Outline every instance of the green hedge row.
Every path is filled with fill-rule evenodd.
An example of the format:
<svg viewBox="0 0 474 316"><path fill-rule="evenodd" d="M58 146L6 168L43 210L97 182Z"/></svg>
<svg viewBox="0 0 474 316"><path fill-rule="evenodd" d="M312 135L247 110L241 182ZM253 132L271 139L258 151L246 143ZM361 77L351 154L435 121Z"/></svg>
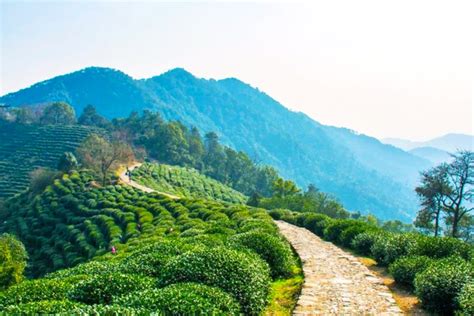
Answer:
<svg viewBox="0 0 474 316"><path fill-rule="evenodd" d="M431 237L415 233L407 233L399 234L387 232L378 227L359 220L345 219L333 219L321 214L292 212L287 210L274 210L269 213L275 219L280 219L299 226L304 227L321 237L336 244L349 248L362 255L369 256L375 259L379 265L388 267L396 282L413 288L425 309L432 311L447 314L457 313L470 315L473 307L472 298L472 283L474 283L474 269L473 246L455 238L447 237Z"/></svg>

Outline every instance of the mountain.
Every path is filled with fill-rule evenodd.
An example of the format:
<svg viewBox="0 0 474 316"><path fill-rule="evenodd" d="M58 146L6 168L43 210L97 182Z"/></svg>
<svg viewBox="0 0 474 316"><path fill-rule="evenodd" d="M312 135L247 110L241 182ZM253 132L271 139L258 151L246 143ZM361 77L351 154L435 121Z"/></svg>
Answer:
<svg viewBox="0 0 474 316"><path fill-rule="evenodd" d="M449 153L446 151L442 150L432 147L419 147L408 151L412 154L430 161L435 165L437 165L441 163L450 161L451 157Z"/></svg>
<svg viewBox="0 0 474 316"><path fill-rule="evenodd" d="M197 126L202 132L216 131L224 143L248 154L261 162L275 166L283 176L295 180L302 188L313 182L321 190L331 193L342 201L348 210L357 210L364 213L371 212L383 219L397 218L407 221L412 220L417 206L417 200L413 190L420 170L431 166L430 162L365 135L360 135L350 130L322 125L302 113L291 111L263 92L235 78L219 80L197 78L185 70L178 68L148 79L136 80L120 71L104 68L91 67L69 74L53 78L17 92L8 94L0 98L0 102L18 106L56 101L64 101L72 104L79 115L87 104L95 105L99 113L109 118L124 117L135 111L149 110L158 111L167 120L181 120L184 124Z"/></svg>
<svg viewBox="0 0 474 316"><path fill-rule="evenodd" d="M439 137L426 141L416 142L402 139L392 138L387 138L382 140L383 143L390 144L396 147L406 150L410 150L415 148L426 147L430 147L441 150L446 152L453 153L460 149L469 150L474 150L474 136L472 135L450 133L443 136Z"/></svg>

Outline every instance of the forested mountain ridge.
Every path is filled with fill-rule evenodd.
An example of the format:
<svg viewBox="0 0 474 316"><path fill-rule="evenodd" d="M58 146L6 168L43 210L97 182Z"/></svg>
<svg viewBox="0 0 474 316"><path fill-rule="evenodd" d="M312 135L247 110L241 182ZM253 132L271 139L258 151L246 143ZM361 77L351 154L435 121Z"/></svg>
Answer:
<svg viewBox="0 0 474 316"><path fill-rule="evenodd" d="M217 131L223 142L235 148L246 152L255 159L277 167L284 177L293 179L303 188L312 182L323 191L331 193L340 199L348 209L371 212L384 219L393 218L408 220L412 217L417 206L417 201L412 189L420 170L429 166L429 162L365 136L356 134L351 131L322 125L302 113L292 112L266 94L236 79L210 80L197 78L183 69L175 69L150 79L135 80L120 71L103 68L88 68L74 73L54 78L0 98L0 102L16 106L54 101L65 101L71 104L79 115L87 104L93 104L101 114L109 118L122 117L133 111L148 109L157 111L167 120L178 119L185 124L197 126L202 132Z"/></svg>

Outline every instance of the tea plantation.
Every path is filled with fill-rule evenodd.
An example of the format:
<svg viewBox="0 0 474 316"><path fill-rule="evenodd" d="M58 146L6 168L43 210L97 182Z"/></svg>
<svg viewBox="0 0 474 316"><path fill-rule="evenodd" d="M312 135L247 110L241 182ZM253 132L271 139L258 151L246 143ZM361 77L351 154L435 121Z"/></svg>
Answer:
<svg viewBox="0 0 474 316"><path fill-rule="evenodd" d="M229 187L224 185L220 182L205 176L201 174L195 169L167 165L163 164L146 163L132 171L132 179L137 182L143 185L158 191L170 193L183 197L194 198L203 198L226 202L244 204L247 198L244 195Z"/></svg>
<svg viewBox="0 0 474 316"><path fill-rule="evenodd" d="M152 312L167 315L259 315L267 306L272 279L292 277L297 269L297 260L288 243L279 234L277 228L265 210L240 205L200 199L185 199L173 200L156 193L147 194L127 186L115 185L97 188L87 170L64 175L31 201L26 192L8 200L1 216L5 220L0 225L0 231L15 233L26 246L30 256L29 274L41 278L24 281L0 292L0 309L8 313L30 313L125 314L148 315Z"/></svg>
<svg viewBox="0 0 474 316"><path fill-rule="evenodd" d="M47 126L33 125L25 125L0 121L0 199L11 196L26 189L28 185L29 177L30 172L39 167L45 167L56 168L59 159L62 154L67 151L74 151L76 147L80 144L85 137L93 131L98 132L98 129L79 125L51 125Z"/></svg>

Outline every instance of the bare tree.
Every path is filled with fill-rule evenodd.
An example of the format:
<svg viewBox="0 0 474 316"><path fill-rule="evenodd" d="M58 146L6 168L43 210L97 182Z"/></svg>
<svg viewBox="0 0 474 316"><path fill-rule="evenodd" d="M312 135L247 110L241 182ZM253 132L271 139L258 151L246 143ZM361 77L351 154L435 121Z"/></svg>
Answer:
<svg viewBox="0 0 474 316"><path fill-rule="evenodd" d="M102 181L102 185L105 185L108 173L117 167L121 163L126 163L133 159L133 153L129 145L123 142L115 141L110 142L104 138L96 134L92 134L83 142L77 150L78 157L83 165L100 173Z"/></svg>

